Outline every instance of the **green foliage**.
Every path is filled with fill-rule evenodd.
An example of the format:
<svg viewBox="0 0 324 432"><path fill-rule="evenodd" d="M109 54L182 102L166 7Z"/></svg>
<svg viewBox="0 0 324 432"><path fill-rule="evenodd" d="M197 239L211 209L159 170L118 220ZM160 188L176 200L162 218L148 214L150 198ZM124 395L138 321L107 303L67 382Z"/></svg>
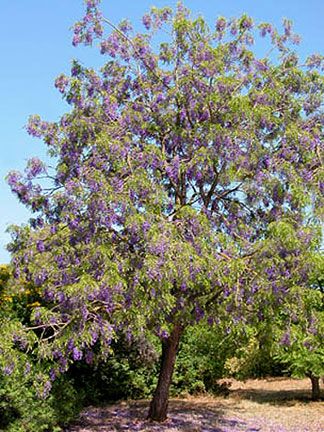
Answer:
<svg viewBox="0 0 324 432"><path fill-rule="evenodd" d="M10 269L8 265L0 265L0 288L3 289L7 281L9 280L10 276Z"/></svg>
<svg viewBox="0 0 324 432"><path fill-rule="evenodd" d="M256 378L260 378L268 376L280 376L283 374L284 368L283 364L274 356L274 349L275 347L273 335L273 326L272 322L266 321L253 326L246 326L246 336L245 343L241 343L234 356L227 359L225 367L227 374L238 379Z"/></svg>
<svg viewBox="0 0 324 432"><path fill-rule="evenodd" d="M49 376L50 363L38 360L33 353L33 349L36 339L36 335L30 332L26 334L22 329L22 322L28 322L31 309L30 302L33 295L38 295L28 287L17 287L11 279L9 265L0 268L1 290L2 300L0 304L0 430L8 432L56 432L75 417L81 407L82 399L73 386L73 382L70 378L61 376L52 382Z"/></svg>
<svg viewBox="0 0 324 432"><path fill-rule="evenodd" d="M81 402L78 395L71 382L65 377L59 380L53 384L51 395L46 398L41 398L37 393L37 389L34 384L35 376L24 377L22 371L12 372L11 376L0 375L0 430L8 432L55 432L60 431L62 427L70 422L76 415L79 411ZM41 376L42 372L37 374Z"/></svg>
<svg viewBox="0 0 324 432"><path fill-rule="evenodd" d="M299 377L311 376L318 377L324 376L324 293L317 289L313 288L306 291L303 298L303 315L296 316L296 319L290 325L289 330L281 328L277 332L277 339L281 342L277 346L277 358L281 360L294 377Z"/></svg>
<svg viewBox="0 0 324 432"><path fill-rule="evenodd" d="M75 388L79 394L83 394L84 404L100 404L104 402L122 399L134 399L147 397L151 395L156 384L156 380L158 365L158 355L159 343L158 338L150 337L146 339L142 338L136 339L131 342L121 335L118 340L113 343L111 355L104 361L100 361L90 365L85 362L73 363L67 375L72 378L75 384Z"/></svg>
<svg viewBox="0 0 324 432"><path fill-rule="evenodd" d="M226 329L220 326L210 326L205 323L201 323L196 326L189 327L185 333L181 342L175 369L171 392L175 395L183 393L195 394L203 392L218 393L220 389L217 380L224 377L226 371L225 367L227 359L233 355L239 344L242 340L242 334L238 329L226 334Z"/></svg>
<svg viewBox="0 0 324 432"><path fill-rule="evenodd" d="M0 306L1 308L2 304L11 300L11 297L6 295L5 291L9 280L11 275L10 269L9 265L0 265Z"/></svg>
<svg viewBox="0 0 324 432"><path fill-rule="evenodd" d="M135 339L131 343L121 336L112 346L113 351L106 361L91 365L81 362L72 365L68 374L74 381L78 393L83 395L85 404L97 404L122 399L133 399L150 397L153 393L156 384L159 365L160 342L158 337L147 336L147 339ZM226 360L233 354L243 339L239 331L231 332L224 337L226 329L201 323L199 325L188 328L183 336L180 346L171 389L171 395L194 394L205 392L217 393L221 390L216 380L224 377Z"/></svg>

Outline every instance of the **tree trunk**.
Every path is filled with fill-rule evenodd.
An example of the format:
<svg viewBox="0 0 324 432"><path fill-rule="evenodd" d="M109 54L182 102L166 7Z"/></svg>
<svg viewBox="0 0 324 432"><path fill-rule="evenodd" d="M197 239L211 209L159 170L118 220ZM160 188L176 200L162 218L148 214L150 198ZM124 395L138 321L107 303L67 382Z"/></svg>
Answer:
<svg viewBox="0 0 324 432"><path fill-rule="evenodd" d="M320 392L319 377L317 377L313 375L310 376L310 377L312 385L312 400L314 401L318 401L320 398Z"/></svg>
<svg viewBox="0 0 324 432"><path fill-rule="evenodd" d="M160 422L164 421L167 417L169 390L171 384L174 367L179 344L180 339L183 329L180 325L175 325L169 337L162 341L162 354L160 370L158 382L154 395L149 408L148 419Z"/></svg>

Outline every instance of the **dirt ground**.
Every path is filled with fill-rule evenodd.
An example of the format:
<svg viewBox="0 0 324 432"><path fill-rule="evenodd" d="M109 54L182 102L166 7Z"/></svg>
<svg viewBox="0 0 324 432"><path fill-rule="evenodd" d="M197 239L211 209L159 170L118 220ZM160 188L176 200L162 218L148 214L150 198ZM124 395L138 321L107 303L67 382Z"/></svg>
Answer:
<svg viewBox="0 0 324 432"><path fill-rule="evenodd" d="M169 418L161 424L146 421L145 417L148 407L148 401L130 401L104 407L89 407L83 411L78 422L69 428L67 432L116 432L127 431L150 432L259 432L324 432L324 402L311 402L310 397L310 380L272 379L263 380L250 380L243 382L231 380L230 393L228 397L217 397L205 396L171 399L169 406Z"/></svg>

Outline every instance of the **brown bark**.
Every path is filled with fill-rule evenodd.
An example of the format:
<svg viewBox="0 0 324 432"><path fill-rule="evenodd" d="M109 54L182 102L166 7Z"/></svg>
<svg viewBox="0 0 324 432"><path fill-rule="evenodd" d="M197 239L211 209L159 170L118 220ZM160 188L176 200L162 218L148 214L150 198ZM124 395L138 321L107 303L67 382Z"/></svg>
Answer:
<svg viewBox="0 0 324 432"><path fill-rule="evenodd" d="M150 405L148 416L147 418L151 420L161 422L166 420L168 407L169 389L171 384L174 367L180 339L183 330L180 325L175 325L172 332L168 338L162 341L162 354L160 370L158 382L153 398Z"/></svg>
<svg viewBox="0 0 324 432"><path fill-rule="evenodd" d="M312 400L314 401L318 401L320 398L320 392L319 377L318 377L311 375L310 377L312 385Z"/></svg>

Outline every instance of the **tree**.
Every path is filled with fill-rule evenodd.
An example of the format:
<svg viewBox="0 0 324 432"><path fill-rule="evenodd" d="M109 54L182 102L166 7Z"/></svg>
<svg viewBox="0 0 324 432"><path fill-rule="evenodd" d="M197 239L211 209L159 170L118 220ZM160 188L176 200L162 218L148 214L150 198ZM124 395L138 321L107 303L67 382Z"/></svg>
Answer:
<svg viewBox="0 0 324 432"><path fill-rule="evenodd" d="M287 365L289 370L293 376L302 377L308 376L311 381L312 391L312 398L315 402L320 399L320 377L324 377L324 294L322 290L324 263L323 256L317 254L314 255L312 264L313 270L310 274L310 288L304 291L302 297L303 305L302 309L303 313L295 314L290 318L293 322L284 329L281 321L281 331L276 331L279 341L277 352L277 357Z"/></svg>
<svg viewBox="0 0 324 432"><path fill-rule="evenodd" d="M293 33L290 21L285 20L282 35L269 23L256 24L246 15L230 20L220 17L210 29L203 17L191 18L189 11L180 3L175 10L154 8L143 17L145 33L136 33L127 20L115 26L100 13L97 0L87 0L85 19L75 24L73 43L91 45L95 38L99 39L101 52L107 59L99 72L73 61L71 76L60 75L55 84L72 109L57 122L46 122L36 115L31 117L27 128L29 133L44 140L55 165L54 171L37 158L29 160L25 173L12 172L7 178L12 190L36 215L27 226L12 228L13 241L10 246L16 279L31 281L38 286L43 298L42 306L33 310L34 330L39 336L38 354L57 362L56 374L66 370L69 363L84 358L91 363L94 354L109 355L111 342L118 330L131 337L148 329L160 336L162 345L161 368L157 388L150 407L149 418L163 422L167 415L168 394L180 338L186 327L204 319L215 325L227 323L228 331L239 321L260 320L278 304L296 301L299 287L306 283L308 269L304 263L303 255L318 246L312 237L323 209L322 122L323 79L318 70L324 61L320 55L312 55L302 67L291 45L299 40ZM252 46L258 33L270 39L270 55L256 57ZM157 37L164 27L167 31L164 43ZM104 34L105 23L112 29L109 35Z"/></svg>

